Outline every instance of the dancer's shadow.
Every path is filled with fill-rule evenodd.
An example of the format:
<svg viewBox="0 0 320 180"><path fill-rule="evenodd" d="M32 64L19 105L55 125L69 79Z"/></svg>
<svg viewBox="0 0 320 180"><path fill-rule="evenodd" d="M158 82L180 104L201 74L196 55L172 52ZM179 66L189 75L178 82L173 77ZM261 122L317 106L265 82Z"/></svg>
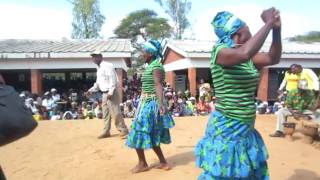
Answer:
<svg viewBox="0 0 320 180"><path fill-rule="evenodd" d="M314 172L308 170L300 169L296 169L293 175L286 180L320 180L320 175L319 175Z"/></svg>
<svg viewBox="0 0 320 180"><path fill-rule="evenodd" d="M186 152L181 153L177 154L176 154L167 158L168 162L174 166L186 165L187 164L191 162L195 162L195 158L194 153L193 151L188 151Z"/></svg>

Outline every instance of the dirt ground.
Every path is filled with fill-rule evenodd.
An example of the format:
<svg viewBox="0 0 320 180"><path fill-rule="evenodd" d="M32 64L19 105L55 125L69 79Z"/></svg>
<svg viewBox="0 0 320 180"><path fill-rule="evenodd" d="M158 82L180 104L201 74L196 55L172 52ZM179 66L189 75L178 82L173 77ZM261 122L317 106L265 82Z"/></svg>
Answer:
<svg viewBox="0 0 320 180"><path fill-rule="evenodd" d="M4 170L8 180L151 180L178 180L182 179L187 180L195 180L201 170L197 168L196 169L193 152L195 145L203 134L207 121L207 117L186 117L184 118L175 118L176 125L171 131L173 143L169 145L163 145L162 148L168 160L173 166L172 171L164 171L156 169L151 169L150 171L138 174L131 174L129 170L136 164L137 158L134 150L129 149L124 145L125 141L119 138L114 126L112 128L113 137L106 139L99 140L96 138L100 133L104 123L100 120L58 121L44 121L39 123L39 127L29 136L9 145L0 148L0 163ZM271 138L267 135L274 131L275 123L275 116L271 115L261 115L257 117L256 127L262 135L267 145L270 157L268 161L272 180L320 180L320 151L311 145L303 143L299 136L295 136L295 141L292 142L285 138ZM158 162L152 151L147 151L146 156L150 166ZM131 120L127 118L126 123L130 124Z"/></svg>

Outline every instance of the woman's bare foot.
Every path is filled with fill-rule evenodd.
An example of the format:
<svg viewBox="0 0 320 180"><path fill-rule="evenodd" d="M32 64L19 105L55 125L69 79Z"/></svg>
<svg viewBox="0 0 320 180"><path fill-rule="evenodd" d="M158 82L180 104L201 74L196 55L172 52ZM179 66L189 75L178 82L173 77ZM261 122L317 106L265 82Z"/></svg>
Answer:
<svg viewBox="0 0 320 180"><path fill-rule="evenodd" d="M146 164L138 163L140 164L138 164L132 169L131 170L132 173L138 173L148 171L149 169L148 165Z"/></svg>
<svg viewBox="0 0 320 180"><path fill-rule="evenodd" d="M161 169L167 171L172 169L172 167L167 163L161 163L156 166L154 167L157 169Z"/></svg>

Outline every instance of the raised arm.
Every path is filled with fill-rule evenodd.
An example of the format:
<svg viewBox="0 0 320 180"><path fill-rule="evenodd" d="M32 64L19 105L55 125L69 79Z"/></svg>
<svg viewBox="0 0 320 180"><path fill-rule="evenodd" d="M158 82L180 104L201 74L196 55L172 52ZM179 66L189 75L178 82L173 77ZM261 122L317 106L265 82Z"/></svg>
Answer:
<svg viewBox="0 0 320 180"><path fill-rule="evenodd" d="M281 34L281 25L280 20L279 18L277 25L273 29L272 43L268 53L259 53L253 57L253 61L257 68L260 69L264 67L265 66L271 65L278 64L280 60L282 51Z"/></svg>
<svg viewBox="0 0 320 180"><path fill-rule="evenodd" d="M246 61L256 55L261 48L274 24L277 20L279 13L275 8L270 8L270 9L263 11L261 17L265 23L263 27L252 37L242 45L240 47L232 48L225 48L221 49L217 57L217 64L220 64L226 66L231 66L242 63ZM240 31L244 29L242 28L236 34L235 32L235 36ZM241 38L241 34L239 38L240 40Z"/></svg>

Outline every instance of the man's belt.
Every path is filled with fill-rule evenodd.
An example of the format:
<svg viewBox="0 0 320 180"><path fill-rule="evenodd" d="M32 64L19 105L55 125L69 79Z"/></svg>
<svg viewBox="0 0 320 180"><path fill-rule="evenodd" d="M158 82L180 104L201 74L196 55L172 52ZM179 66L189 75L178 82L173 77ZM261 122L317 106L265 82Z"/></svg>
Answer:
<svg viewBox="0 0 320 180"><path fill-rule="evenodd" d="M99 91L102 93L108 93L110 91L108 90L106 91Z"/></svg>

